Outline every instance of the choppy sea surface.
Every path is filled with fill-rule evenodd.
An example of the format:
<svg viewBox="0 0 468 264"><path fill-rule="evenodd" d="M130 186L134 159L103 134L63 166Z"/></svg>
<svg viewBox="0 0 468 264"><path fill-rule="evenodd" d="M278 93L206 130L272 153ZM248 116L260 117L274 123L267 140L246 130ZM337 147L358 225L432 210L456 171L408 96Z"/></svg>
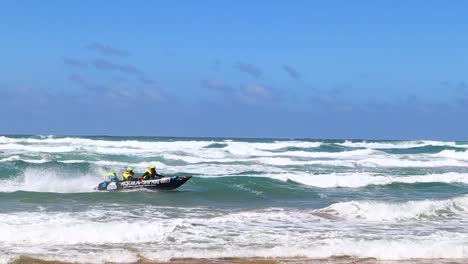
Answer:
<svg viewBox="0 0 468 264"><path fill-rule="evenodd" d="M192 138L18 136L0 136L0 263L8 263L22 256L51 260L93 263L116 262L133 262L143 258L157 261L175 258L262 257L294 257L323 258L343 256L389 260L449 258L468 259L468 142L415 141L311 140ZM139 175L151 164L156 164L159 173L167 175L193 175L192 179L178 189L170 192L146 191L98 192L92 189L104 179L106 171L116 171L120 174L128 166L133 166Z"/></svg>

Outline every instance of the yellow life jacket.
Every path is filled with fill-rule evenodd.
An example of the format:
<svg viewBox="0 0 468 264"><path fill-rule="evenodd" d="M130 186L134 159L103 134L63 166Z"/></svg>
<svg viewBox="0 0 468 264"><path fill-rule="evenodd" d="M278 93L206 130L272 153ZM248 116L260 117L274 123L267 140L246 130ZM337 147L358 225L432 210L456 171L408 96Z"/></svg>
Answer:
<svg viewBox="0 0 468 264"><path fill-rule="evenodd" d="M147 173L152 176L156 175L156 170L154 170L154 173L151 168L150 168L146 170L146 174Z"/></svg>
<svg viewBox="0 0 468 264"><path fill-rule="evenodd" d="M129 177L134 175L134 173L133 172L125 171L122 175L124 179L124 180L128 180Z"/></svg>

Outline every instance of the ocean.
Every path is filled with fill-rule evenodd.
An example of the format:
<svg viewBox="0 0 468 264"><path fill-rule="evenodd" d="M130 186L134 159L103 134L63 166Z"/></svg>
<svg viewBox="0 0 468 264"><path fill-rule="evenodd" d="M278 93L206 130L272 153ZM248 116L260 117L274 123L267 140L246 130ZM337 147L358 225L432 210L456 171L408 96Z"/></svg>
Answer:
<svg viewBox="0 0 468 264"><path fill-rule="evenodd" d="M176 258L279 258L331 259L338 257L385 260L433 259L468 259L468 142L426 141L310 140L143 137L0 136L0 263L11 263L21 257L48 260L83 263L166 261ZM186 184L173 191L135 191L99 192L92 189L105 179L105 172L115 171L120 175L127 166L133 167L139 176L150 164L155 164L159 173L171 176L193 175Z"/></svg>

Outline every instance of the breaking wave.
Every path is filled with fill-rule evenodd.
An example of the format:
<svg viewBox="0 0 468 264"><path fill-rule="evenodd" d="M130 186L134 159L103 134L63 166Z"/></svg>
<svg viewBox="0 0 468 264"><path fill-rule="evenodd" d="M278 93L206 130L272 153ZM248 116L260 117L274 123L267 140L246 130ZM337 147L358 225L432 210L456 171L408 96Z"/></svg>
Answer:
<svg viewBox="0 0 468 264"><path fill-rule="evenodd" d="M429 219L451 217L464 217L468 216L468 195L445 200L426 200L420 201L392 202L394 203L379 201L358 201L342 202L334 204L326 208L320 210L320 212L330 214L344 218L363 219L377 221L389 221L408 220Z"/></svg>

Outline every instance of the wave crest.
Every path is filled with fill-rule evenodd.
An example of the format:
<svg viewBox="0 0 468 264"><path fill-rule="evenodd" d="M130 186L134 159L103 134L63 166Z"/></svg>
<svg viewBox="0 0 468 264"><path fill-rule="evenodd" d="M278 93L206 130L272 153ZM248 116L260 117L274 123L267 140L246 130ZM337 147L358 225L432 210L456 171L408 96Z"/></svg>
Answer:
<svg viewBox="0 0 468 264"><path fill-rule="evenodd" d="M426 219L443 218L458 217L462 216L466 217L468 214L468 195L445 200L430 200L414 201L400 202L366 201L359 201L341 202L333 204L317 211L321 213L324 213L343 218L350 219L362 219L374 221L390 221L411 220Z"/></svg>

